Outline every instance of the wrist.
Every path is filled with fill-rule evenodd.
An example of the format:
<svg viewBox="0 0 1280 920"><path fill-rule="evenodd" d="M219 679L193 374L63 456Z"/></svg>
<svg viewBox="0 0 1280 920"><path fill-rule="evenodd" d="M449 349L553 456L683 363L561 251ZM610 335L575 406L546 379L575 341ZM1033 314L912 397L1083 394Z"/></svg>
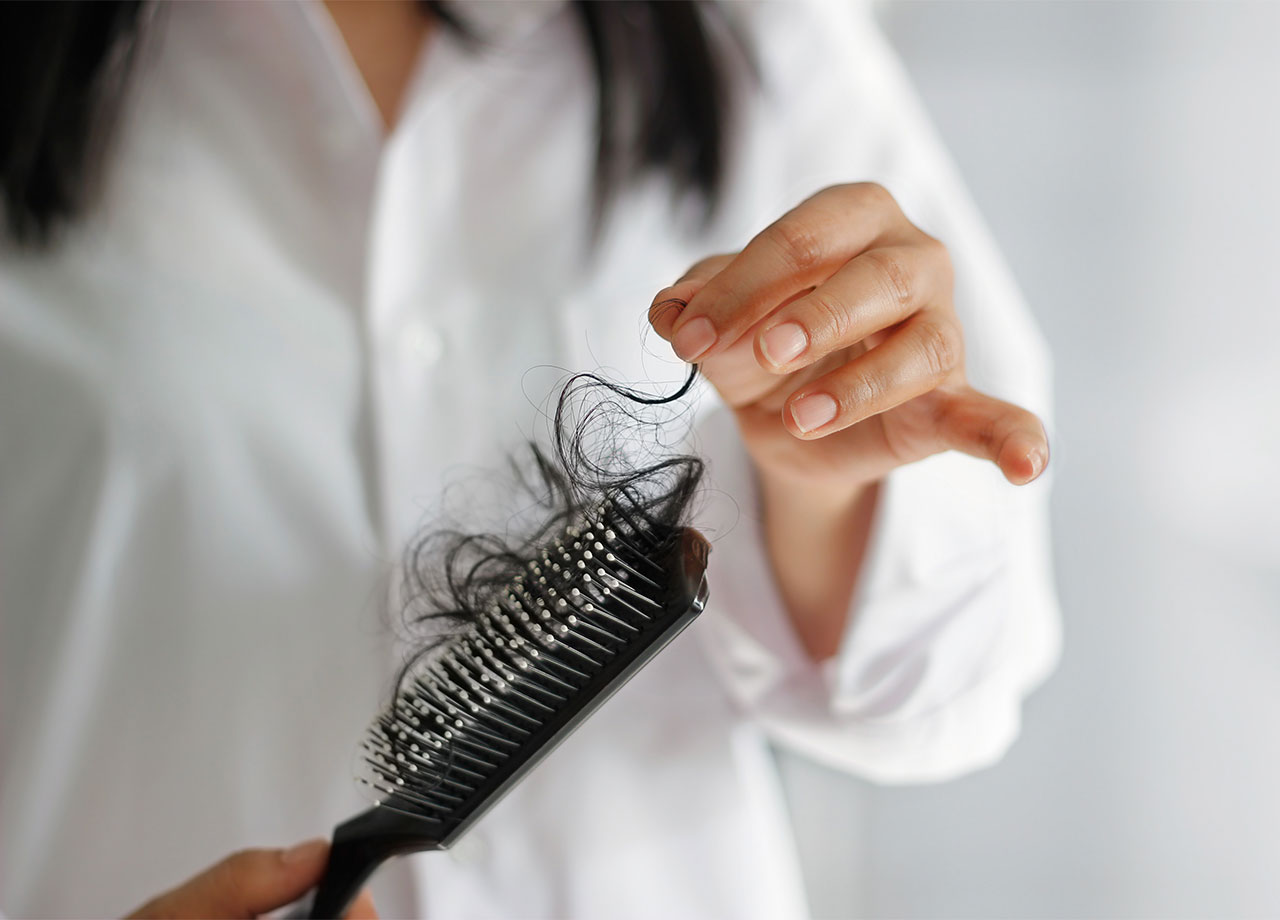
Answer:
<svg viewBox="0 0 1280 920"><path fill-rule="evenodd" d="M768 477L761 470L759 481L765 540L775 580L798 638L812 660L820 662L836 654L847 625L847 619L869 537L878 493L877 483L835 483L825 480L813 481L787 475Z"/></svg>
<svg viewBox="0 0 1280 920"><path fill-rule="evenodd" d="M850 511L876 486L878 482L842 477L820 477L798 473L791 469L772 469L757 463L755 469L760 494L765 506L785 505L798 511L803 510L816 515L818 519L834 519Z"/></svg>

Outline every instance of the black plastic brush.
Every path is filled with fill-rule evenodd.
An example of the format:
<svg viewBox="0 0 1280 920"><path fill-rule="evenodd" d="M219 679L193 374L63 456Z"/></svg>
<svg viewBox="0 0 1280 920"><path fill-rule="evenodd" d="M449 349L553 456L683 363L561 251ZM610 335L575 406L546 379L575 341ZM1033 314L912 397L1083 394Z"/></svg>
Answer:
<svg viewBox="0 0 1280 920"><path fill-rule="evenodd" d="M362 781L374 789L378 804L335 829L328 864L309 910L310 918L339 918L377 867L392 856L450 847L531 769L703 610L708 593L705 575L709 544L695 529L654 525L626 489L606 500L542 548L476 618L417 663L391 704L372 724L365 739Z"/></svg>

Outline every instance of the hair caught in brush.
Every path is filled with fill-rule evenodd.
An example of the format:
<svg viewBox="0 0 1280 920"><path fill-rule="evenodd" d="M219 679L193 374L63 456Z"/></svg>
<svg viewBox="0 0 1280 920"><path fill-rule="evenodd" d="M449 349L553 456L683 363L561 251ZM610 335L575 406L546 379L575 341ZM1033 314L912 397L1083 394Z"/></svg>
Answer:
<svg viewBox="0 0 1280 920"><path fill-rule="evenodd" d="M691 391L698 373L695 364L680 389L667 396L650 395L590 373L575 374L561 389L552 418L549 448L530 441L511 463L519 492L534 503L521 511L515 533L471 533L454 530L430 531L409 548L405 560L403 595L405 618L411 627L429 627L430 635L415 641L417 648L400 672L397 689L418 661L438 644L450 630L476 620L480 611L489 609L529 562L540 555L548 541L568 527L594 516L605 501L625 516L634 534L657 551L687 522L705 467L695 455L674 453L666 438L671 419L656 408L671 406Z"/></svg>

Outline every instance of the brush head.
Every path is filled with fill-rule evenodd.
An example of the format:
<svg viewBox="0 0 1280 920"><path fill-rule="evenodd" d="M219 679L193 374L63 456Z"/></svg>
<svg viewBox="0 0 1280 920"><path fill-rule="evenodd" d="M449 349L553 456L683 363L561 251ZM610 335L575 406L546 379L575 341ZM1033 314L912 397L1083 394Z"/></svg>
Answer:
<svg viewBox="0 0 1280 920"><path fill-rule="evenodd" d="M702 610L707 597L705 573L709 544L693 529L654 524L626 491L613 494L544 546L474 620L444 639L411 669L393 702L372 724L363 743L364 757L359 780L372 790L380 806L414 816L423 835L442 848L452 843L538 762Z"/></svg>

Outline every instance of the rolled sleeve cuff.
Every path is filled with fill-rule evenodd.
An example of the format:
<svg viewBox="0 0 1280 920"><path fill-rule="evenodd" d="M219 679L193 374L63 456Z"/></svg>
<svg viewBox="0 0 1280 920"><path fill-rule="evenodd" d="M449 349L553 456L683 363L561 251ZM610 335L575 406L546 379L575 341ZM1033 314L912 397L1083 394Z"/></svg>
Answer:
<svg viewBox="0 0 1280 920"><path fill-rule="evenodd" d="M1018 734L1021 699L1053 669L1060 644L1047 538L1047 481L1015 489L991 465L951 452L897 469L883 481L870 542L838 654L821 665L812 661L800 644L776 588L764 546L756 482L730 412L721 408L702 419L698 427L699 449L708 462L710 497L700 519L714 545L710 566L711 598L702 631L713 665L733 701L776 741L827 765L882 782L925 782L948 778L996 762Z"/></svg>

